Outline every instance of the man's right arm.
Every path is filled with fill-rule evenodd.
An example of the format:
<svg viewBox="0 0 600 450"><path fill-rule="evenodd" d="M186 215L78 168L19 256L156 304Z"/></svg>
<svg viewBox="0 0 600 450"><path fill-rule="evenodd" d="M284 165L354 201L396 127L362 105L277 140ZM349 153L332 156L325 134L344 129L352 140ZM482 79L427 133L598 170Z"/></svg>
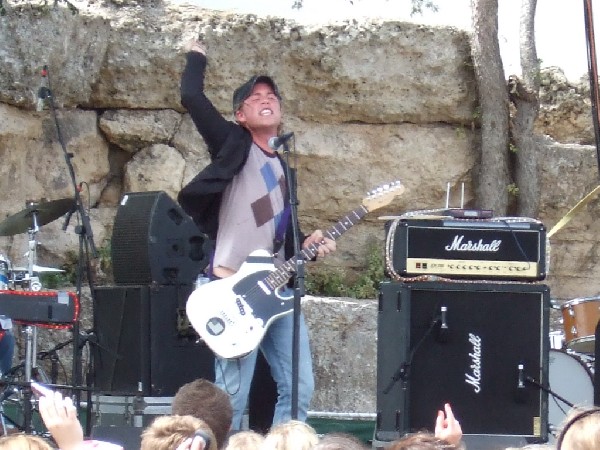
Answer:
<svg viewBox="0 0 600 450"><path fill-rule="evenodd" d="M186 55L186 65L181 78L181 103L187 110L196 127L207 144L211 157L214 158L223 145L234 124L224 119L204 94L204 75L207 63L203 48L200 43L194 42L187 46L190 50Z"/></svg>

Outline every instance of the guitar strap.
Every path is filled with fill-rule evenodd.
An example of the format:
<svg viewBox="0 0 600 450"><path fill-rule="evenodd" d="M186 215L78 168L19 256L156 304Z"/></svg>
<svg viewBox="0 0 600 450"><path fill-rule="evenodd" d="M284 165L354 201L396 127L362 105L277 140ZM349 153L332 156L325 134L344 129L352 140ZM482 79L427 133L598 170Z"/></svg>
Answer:
<svg viewBox="0 0 600 450"><path fill-rule="evenodd" d="M273 255L277 254L285 241L285 232L287 228L291 212L289 193L285 191L284 200L284 207L275 235L273 242ZM281 164L285 173L287 167L286 163L278 152L275 152ZM296 178L295 168L290 168L291 176L291 184L295 186Z"/></svg>
<svg viewBox="0 0 600 450"><path fill-rule="evenodd" d="M213 281L219 278L214 276L213 272L214 264L214 259L216 248L216 239L212 241L211 240L210 251L210 255L209 262L208 266L205 271L206 275L209 277L210 281Z"/></svg>
<svg viewBox="0 0 600 450"><path fill-rule="evenodd" d="M289 220L291 209L289 202L286 197L284 210L282 212L281 218L278 225L273 243L273 254L277 254L277 253L281 248L285 240L285 233Z"/></svg>

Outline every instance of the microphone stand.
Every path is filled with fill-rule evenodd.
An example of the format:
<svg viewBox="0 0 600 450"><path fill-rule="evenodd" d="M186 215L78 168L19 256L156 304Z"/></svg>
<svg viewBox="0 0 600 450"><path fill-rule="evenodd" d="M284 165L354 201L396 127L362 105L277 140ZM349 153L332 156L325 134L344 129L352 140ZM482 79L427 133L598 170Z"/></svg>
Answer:
<svg viewBox="0 0 600 450"><path fill-rule="evenodd" d="M296 275L294 280L293 321L292 356L292 384L291 407L291 419L298 419L298 396L299 374L299 333L301 313L301 297L304 296L305 288L304 284L305 280L305 268L304 261L301 256L301 247L297 207L298 203L297 198L297 193L296 172L290 168L289 161L290 148L286 140L283 144L286 165L286 176L293 232Z"/></svg>
<svg viewBox="0 0 600 450"><path fill-rule="evenodd" d="M57 132L57 138L61 146L74 190L75 209L78 214L80 225L75 226L75 231L79 236L79 254L76 281L76 296L81 299L84 262L85 261L87 279L93 304L94 297L93 280L91 267L90 256L95 259L99 256L93 238L93 234L90 220L82 200L71 159L74 155L68 152L64 140L58 119L52 93L48 67L44 66L42 76L47 78L47 87L41 87L38 94L42 101L48 100ZM87 404L88 416L91 410L91 394L88 389L81 386L82 380L81 365L80 322L79 316L74 322L72 328L73 344L72 384L75 403L79 409L81 397L80 392L82 388L87 391ZM91 434L91 423L86 423L87 436ZM67 227L71 214L66 217L64 229Z"/></svg>
<svg viewBox="0 0 600 450"><path fill-rule="evenodd" d="M385 389L382 390L383 394L388 394L399 380L403 380L403 390L406 390L407 382L410 377L410 371L414 357L417 352L428 336L430 336L436 327L440 327L444 321L440 318L434 318L429 327L424 334L409 353L405 361L402 362L394 373Z"/></svg>

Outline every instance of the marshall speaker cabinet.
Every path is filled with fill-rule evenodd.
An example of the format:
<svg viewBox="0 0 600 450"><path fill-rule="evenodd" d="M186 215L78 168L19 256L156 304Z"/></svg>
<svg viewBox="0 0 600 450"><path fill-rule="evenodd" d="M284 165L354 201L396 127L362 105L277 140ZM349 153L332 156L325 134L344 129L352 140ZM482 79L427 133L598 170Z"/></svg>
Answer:
<svg viewBox="0 0 600 450"><path fill-rule="evenodd" d="M515 437L530 442L547 440L548 395L530 381L546 386L548 378L549 289L542 284L460 283L423 282L409 283L386 282L381 285L378 322L377 421L374 440L386 442L392 441L409 432L433 428L437 412L446 402L450 403L466 437Z"/></svg>
<svg viewBox="0 0 600 450"><path fill-rule="evenodd" d="M436 275L454 278L525 281L542 280L546 275L546 231L541 223L532 219L514 218L475 220L448 218L430 219L410 218L412 219L397 219L387 224L386 264L389 275L394 279L427 275Z"/></svg>

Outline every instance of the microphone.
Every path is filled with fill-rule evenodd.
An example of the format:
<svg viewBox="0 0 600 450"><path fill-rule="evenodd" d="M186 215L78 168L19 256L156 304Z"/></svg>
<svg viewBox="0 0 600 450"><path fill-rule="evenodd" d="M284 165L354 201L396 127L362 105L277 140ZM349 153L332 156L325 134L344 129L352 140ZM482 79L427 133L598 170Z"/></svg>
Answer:
<svg viewBox="0 0 600 450"><path fill-rule="evenodd" d="M525 389L525 383L524 364L519 362L518 367L518 376L517 389L520 390Z"/></svg>
<svg viewBox="0 0 600 450"><path fill-rule="evenodd" d="M67 213L65 219L65 220L61 230L66 231L69 225L71 217L76 210L75 206L73 206Z"/></svg>
<svg viewBox="0 0 600 450"><path fill-rule="evenodd" d="M527 389L526 382L527 378L525 374L524 363L520 362L517 367L518 371L518 376L516 388L515 393L515 401L518 403L525 403L528 397L527 393Z"/></svg>
<svg viewBox="0 0 600 450"><path fill-rule="evenodd" d="M437 341L443 343L448 342L448 334L449 328L447 322L447 306L441 306L440 309L439 327L437 331Z"/></svg>
<svg viewBox="0 0 600 450"><path fill-rule="evenodd" d="M276 136L269 139L268 144L271 149L276 150L283 145L294 136L294 132L290 132L284 134L280 136Z"/></svg>
<svg viewBox="0 0 600 450"><path fill-rule="evenodd" d="M50 95L50 91L47 85L47 81L48 69L46 65L44 65L41 72L41 79L40 86L38 90L37 97L36 111L39 112L43 111L45 105L45 101Z"/></svg>

